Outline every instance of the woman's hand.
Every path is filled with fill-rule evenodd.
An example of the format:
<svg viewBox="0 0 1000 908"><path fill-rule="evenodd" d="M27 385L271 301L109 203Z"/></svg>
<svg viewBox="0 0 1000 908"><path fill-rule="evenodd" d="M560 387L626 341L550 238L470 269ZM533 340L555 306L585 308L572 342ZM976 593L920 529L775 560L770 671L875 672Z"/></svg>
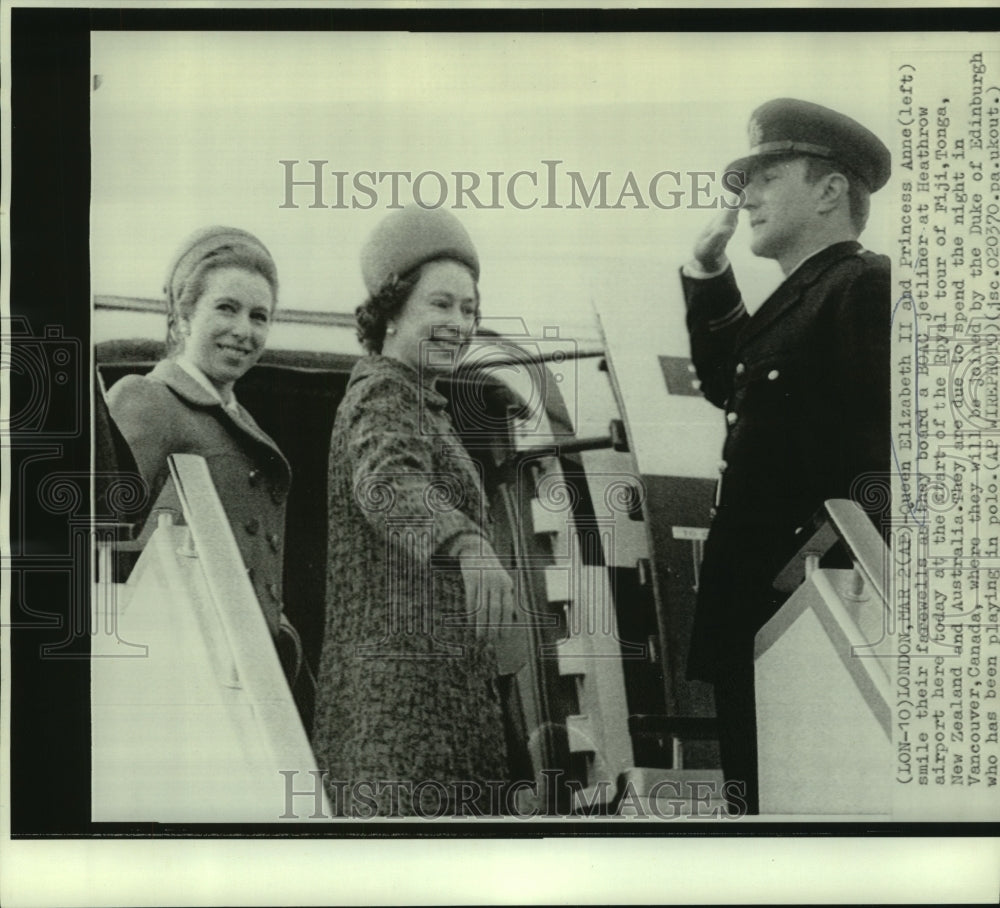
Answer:
<svg viewBox="0 0 1000 908"><path fill-rule="evenodd" d="M509 625L516 620L513 582L490 544L483 539L480 546L464 548L459 554L458 558L465 586L468 609L475 622L477 636L496 641L501 625Z"/></svg>

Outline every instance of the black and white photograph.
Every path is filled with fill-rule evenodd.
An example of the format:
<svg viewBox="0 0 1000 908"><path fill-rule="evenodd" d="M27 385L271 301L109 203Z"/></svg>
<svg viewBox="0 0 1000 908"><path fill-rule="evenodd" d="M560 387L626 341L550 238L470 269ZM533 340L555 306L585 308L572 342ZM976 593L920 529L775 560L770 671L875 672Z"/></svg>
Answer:
<svg viewBox="0 0 1000 908"><path fill-rule="evenodd" d="M672 862L689 867L701 900L731 901L748 849L774 849L768 900L974 900L996 888L1000 705L1000 52L982 6L966 6L961 31L926 9L927 31L894 26L870 10L826 21L780 5L717 24L692 9L453 9L427 2L373 8L159 3L133 9L6 3L3 337L4 632L5 848L72 845L87 874L111 866L119 904L158 904L139 868L166 860L192 876L169 891L178 904L380 901L670 901L678 890L641 869ZM299 869L325 860L353 871L335 890L284 881L277 864ZM115 896L68 882L71 904L115 903ZM824 869L809 892L790 869L814 861ZM962 868L943 890L927 866ZM23 881L12 904L45 904ZM600 865L629 882L605 890Z"/></svg>

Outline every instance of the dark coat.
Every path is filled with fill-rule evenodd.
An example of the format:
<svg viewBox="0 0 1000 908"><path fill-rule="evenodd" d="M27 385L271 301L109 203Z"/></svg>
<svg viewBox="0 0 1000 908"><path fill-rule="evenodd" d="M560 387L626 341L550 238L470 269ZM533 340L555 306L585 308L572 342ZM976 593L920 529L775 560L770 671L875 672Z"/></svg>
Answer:
<svg viewBox="0 0 1000 908"><path fill-rule="evenodd" d="M731 268L718 277L699 281L682 275L693 361L706 398L726 412L727 433L720 466L721 486L701 568L696 615L687 677L713 681L735 651L747 653L755 634L782 602L770 584L795 551L795 533L829 498L861 498L873 511L878 511L877 483L889 484L891 271L888 258L863 251L857 242L841 242L808 259L750 316L743 304Z"/></svg>
<svg viewBox="0 0 1000 908"><path fill-rule="evenodd" d="M329 544L326 624L318 674L313 746L319 768L328 771L328 790L335 810L388 813L437 813L442 784L451 796L453 783L470 782L487 796L473 800L484 813L490 805L487 782L506 778L505 742L495 684L497 672L494 647L477 638L467 610L463 580L453 556L460 545L479 545L488 532L488 517L479 472L452 427L443 396L421 384L415 371L391 358L370 355L356 365L334 423L329 459ZM423 789L423 809L409 797L421 782L431 783ZM379 781L403 783L395 792L376 793Z"/></svg>
<svg viewBox="0 0 1000 908"><path fill-rule="evenodd" d="M282 602L282 581L286 502L291 478L290 466L277 446L241 406L235 416L173 360L163 360L146 376L130 375L119 380L108 393L109 410L133 452L141 476L149 486L154 509L168 508L181 515L180 505L169 476L167 456L174 453L190 453L204 456L272 635L278 634Z"/></svg>

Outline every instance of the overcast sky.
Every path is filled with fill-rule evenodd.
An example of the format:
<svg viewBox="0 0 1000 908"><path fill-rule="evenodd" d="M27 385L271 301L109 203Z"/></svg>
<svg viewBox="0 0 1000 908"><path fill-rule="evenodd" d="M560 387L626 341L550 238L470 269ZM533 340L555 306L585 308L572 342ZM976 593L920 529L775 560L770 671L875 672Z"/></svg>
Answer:
<svg viewBox="0 0 1000 908"><path fill-rule="evenodd" d="M534 334L553 324L567 337L595 337L598 312L633 413L645 413L644 458L667 447L663 427L699 421L703 440L690 445L692 465L667 465L674 472L701 472L716 453L720 428L711 406L667 415L663 407L690 405L664 394L657 354L688 355L677 269L714 211L694 208L727 198L719 182L700 176L697 195L688 173L721 171L748 148L746 125L753 108L774 97L801 97L844 111L877 132L895 152L899 65L945 71L968 95L968 50L977 48L977 36L893 34L664 34L534 35L503 34L102 32L92 33L92 284L94 293L159 298L166 264L180 240L196 228L217 222L250 229L269 246L278 264L283 307L349 312L365 297L358 261L363 239L392 203L391 182L383 179L376 198L351 188L361 171L432 173L420 183L425 203L436 204L445 178L445 206L456 205L455 170L477 175L480 202L492 204L492 180L498 180L501 208L456 210L481 253L484 316L520 316ZM742 225L729 248L747 304L753 309L781 279L776 263L751 256ZM891 255L898 172L876 197L863 244ZM294 208L286 208L285 161L297 161L294 179L312 178L311 160L323 160L323 203L337 204L336 171L345 172L343 201L373 207L309 208L315 197L310 187L294 188ZM605 170L609 205L615 205L631 174L646 209L627 193L621 209L571 208L570 171L578 172L588 190ZM657 209L648 184L662 170L681 173L680 183L660 178ZM519 170L536 176L517 178L513 196L530 210L513 207L506 186ZM399 201L410 202L411 185L401 177Z"/></svg>
<svg viewBox="0 0 1000 908"><path fill-rule="evenodd" d="M695 196L688 171L720 171L747 148L746 123L755 105L779 95L808 98L845 111L878 131L894 109L893 62L886 52L889 35L488 35L365 33L95 33L92 37L92 68L99 81L92 100L93 192L93 292L157 297L170 252L189 231L209 223L229 223L255 231L271 247L279 266L284 306L351 311L363 296L357 257L363 238L392 202L390 181L383 181L372 209L310 209L312 189L295 188L295 209L285 209L285 160L297 160L296 180L313 176L312 160L324 160L324 203L337 202L335 170L345 171L345 201L371 205L371 195L350 190L358 171L435 171L449 180L447 206L455 204L454 170L480 176L479 199L489 204L491 180L498 179L503 209L457 211L481 251L483 294L488 313L589 315L591 302L602 308L626 286L643 299L614 299L615 316L646 317L671 300L676 268L688 254L692 238L713 213L688 207L722 198L720 185L699 177L707 191ZM588 187L607 170L608 205L614 205L631 172L648 209L636 209L633 195L624 197L625 210L570 209L570 171L578 171ZM752 260L740 232L732 246L749 299L779 278L774 263ZM539 189L520 176L514 190L522 205L539 199L532 210L516 210L506 195L507 181L520 169L537 174ZM679 185L668 175L656 185L663 211L650 199L649 180L664 169L683 174ZM434 205L442 187L429 176L420 183L425 202ZM556 208L546 209L549 166L555 166ZM879 248L879 211L877 207L866 241ZM402 180L399 200L410 201L410 187Z"/></svg>

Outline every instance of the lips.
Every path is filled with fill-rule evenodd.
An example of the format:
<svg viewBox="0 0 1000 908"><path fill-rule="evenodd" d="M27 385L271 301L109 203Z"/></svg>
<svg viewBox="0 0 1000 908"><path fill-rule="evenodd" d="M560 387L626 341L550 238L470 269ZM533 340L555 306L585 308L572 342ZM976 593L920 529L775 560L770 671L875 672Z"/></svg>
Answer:
<svg viewBox="0 0 1000 908"><path fill-rule="evenodd" d="M249 355L253 352L251 350L223 344L218 344L219 349L231 354L242 355Z"/></svg>

